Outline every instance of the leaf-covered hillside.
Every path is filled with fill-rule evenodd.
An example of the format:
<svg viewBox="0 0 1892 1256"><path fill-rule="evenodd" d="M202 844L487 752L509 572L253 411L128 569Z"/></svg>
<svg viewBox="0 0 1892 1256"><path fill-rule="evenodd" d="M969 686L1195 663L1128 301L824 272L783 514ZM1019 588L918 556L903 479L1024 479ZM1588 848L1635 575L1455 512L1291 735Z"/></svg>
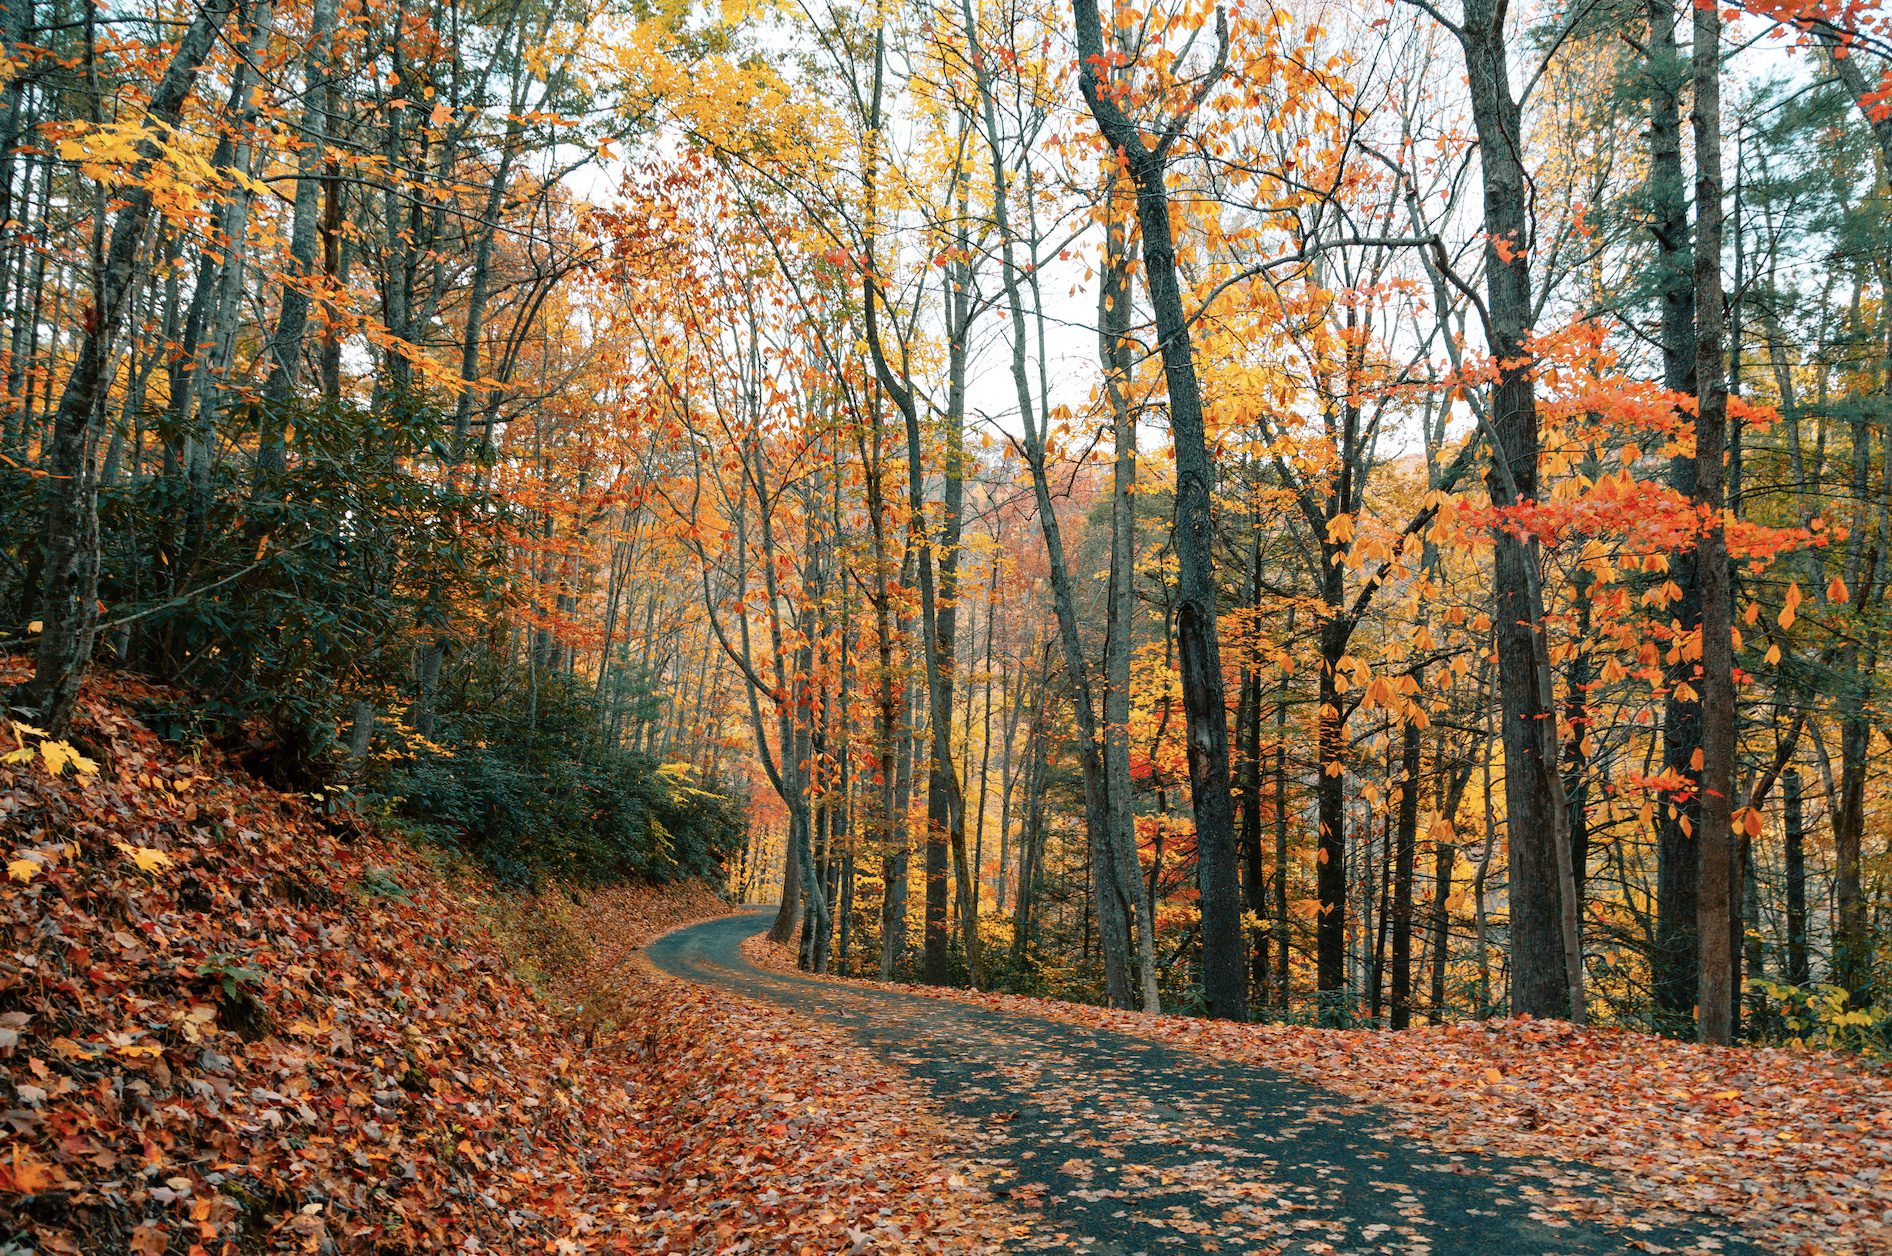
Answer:
<svg viewBox="0 0 1892 1256"><path fill-rule="evenodd" d="M0 977L0 1059L7 1144L0 1158L0 1250L57 1253L708 1251L739 1229L761 1250L790 1249L865 1226L900 1251L911 1215L937 1216L965 1247L983 1242L954 1221L980 1194L927 1158L925 1138L868 1148L879 1123L910 1119L897 1090L836 1045L812 1066L738 1003L714 1002L641 966L632 948L662 928L725 909L707 887L620 887L584 897L549 891L538 905L487 895L473 873L446 874L406 845L252 782L213 751L184 756L153 737L127 706L150 693L117 678L89 690L69 741L46 755L30 731L7 734L33 752L0 766L0 826L9 844ZM528 952L545 994L519 980L510 955Z"/></svg>

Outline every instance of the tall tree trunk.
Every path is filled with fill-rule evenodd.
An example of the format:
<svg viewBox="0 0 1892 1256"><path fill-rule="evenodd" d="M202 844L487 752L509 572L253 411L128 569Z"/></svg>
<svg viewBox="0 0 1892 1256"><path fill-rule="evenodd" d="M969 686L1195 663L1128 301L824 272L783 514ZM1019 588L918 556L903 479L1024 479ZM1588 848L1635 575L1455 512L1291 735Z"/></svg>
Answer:
<svg viewBox="0 0 1892 1256"><path fill-rule="evenodd" d="M1274 1006L1285 1012L1289 1009L1291 993L1291 925L1287 879L1288 871L1289 836L1287 786L1287 713L1288 677L1284 671L1275 708L1275 735L1272 797L1274 808L1275 865L1273 880L1274 978ZM1287 631L1292 632L1294 615L1290 606Z"/></svg>
<svg viewBox="0 0 1892 1256"><path fill-rule="evenodd" d="M983 697L978 799L973 837L972 915L975 923L980 914L984 872L984 843L988 805L992 751L992 722L994 702L992 678L998 578L1000 567L1000 556L996 546L989 560L990 566L987 586L981 685ZM968 719L968 756L970 756L970 717ZM968 681L969 696L972 687Z"/></svg>
<svg viewBox="0 0 1892 1256"><path fill-rule="evenodd" d="M1115 695L1106 675L1101 736L1096 691L1082 641L1068 563L1049 480L1047 398L1034 396L1028 366L1028 330L1023 297L1026 268L1019 265L1010 207L1010 178L1005 164L993 90L972 7L963 0L959 9L978 89L993 190L993 217L999 233L1002 283L1009 315L1011 372L1025 437L1023 445L1044 538L1066 672L1072 690L1084 787L1090 871L1108 1001L1115 1007L1131 1007L1136 999L1131 951L1135 922L1136 882L1133 850L1127 861L1122 852L1118 807L1128 802L1127 688L1123 694L1125 725L1121 738L1111 737L1110 710ZM1112 319L1099 329L1108 387L1122 387L1116 371L1121 355ZM1112 596L1108 599L1112 630L1115 626L1117 581L1134 577L1117 569L1117 521L1113 496ZM1115 477L1134 474L1134 444L1120 448ZM1106 259L1105 291L1124 286L1111 269L1118 263L1115 255ZM1124 779L1113 791L1107 761L1121 757ZM1154 1000L1154 973L1145 972L1145 1003ZM1113 225L1107 227L1107 245L1121 238ZM1107 649L1124 643L1107 638Z"/></svg>
<svg viewBox="0 0 1892 1256"><path fill-rule="evenodd" d="M142 142L83 323L84 336L57 408L47 448L43 530L42 627L34 675L25 687L26 701L48 733L61 736L69 722L95 638L98 587L97 492L93 460L97 422L109 387L115 342L142 276L139 261L154 200L144 179L164 154L161 139L149 136ZM148 102L145 119L163 137L176 128L197 77L234 0L202 0Z"/></svg>
<svg viewBox="0 0 1892 1256"><path fill-rule="evenodd" d="M325 178L331 95L327 89L339 0L312 0L310 36L305 55L302 86L303 114L297 130L298 170L291 222L288 267L280 293L277 324L268 344L268 375L263 389L262 424L257 462L258 475L280 474L286 464L285 431L301 368L302 346L311 305L310 289L318 273L316 258L320 220L320 200Z"/></svg>
<svg viewBox="0 0 1892 1256"><path fill-rule="evenodd" d="M1104 366L1104 389L1111 411L1114 454L1112 477L1108 630L1104 655L1103 768L1106 811L1114 870L1110 881L1121 911L1126 904L1135 921L1139 991L1144 1012L1161 1011L1155 955L1154 894L1144 889L1136 841L1134 786L1130 764L1131 661L1135 650L1137 435L1128 390L1134 368L1128 335L1131 323L1131 263L1120 220L1113 213L1106 224L1106 255L1100 283L1100 357Z"/></svg>
<svg viewBox="0 0 1892 1256"><path fill-rule="evenodd" d="M1262 683L1257 659L1249 658L1244 669L1237 715L1237 738L1240 745L1240 844L1242 852L1244 897L1248 913L1256 922L1252 929L1253 947L1250 958L1250 990L1266 993L1268 985L1270 932L1263 923L1267 912L1267 878L1261 831L1262 742L1260 733L1262 716ZM1254 561L1259 563L1259 543L1254 546Z"/></svg>
<svg viewBox="0 0 1892 1256"><path fill-rule="evenodd" d="M463 320L458 389L444 467L450 489L458 489L461 469L468 456L473 406L479 390L480 364L491 285L491 256L504 198L524 127L528 79L523 48L513 47L509 55L514 59L508 121L501 143L501 152L479 217L473 254L472 277ZM442 589L431 588L421 610L422 627L434 636L415 652L416 695L411 719L416 730L424 736L431 733L438 713L438 690L442 666L450 643L445 634L446 609L441 603ZM437 287L429 302L438 300ZM495 62L508 59L503 53Z"/></svg>
<svg viewBox="0 0 1892 1256"><path fill-rule="evenodd" d="M1323 573L1328 613L1320 628L1321 663L1318 678L1316 726L1317 769L1316 802L1318 835L1315 854L1317 903L1316 932L1316 982L1322 1022L1344 1023L1350 1010L1346 958L1346 904L1348 873L1346 853L1346 804L1341 697L1337 674L1338 660L1344 655L1351 625L1334 611L1341 568L1329 560Z"/></svg>
<svg viewBox="0 0 1892 1256"><path fill-rule="evenodd" d="M1701 819L1697 835L1700 883L1697 923L1699 952L1698 1021L1702 1041L1724 1045L1733 1039L1735 1005L1732 919L1738 904L1732 830L1736 720L1733 676L1731 578L1723 520L1726 474L1727 400L1723 337L1725 313L1721 270L1722 186L1720 94L1721 17L1718 5L1694 9L1693 67L1697 234L1694 271L1697 327L1696 501L1711 519L1696 548L1701 599L1702 732Z"/></svg>
<svg viewBox="0 0 1892 1256"><path fill-rule="evenodd" d="M1090 872L1105 965L1106 995L1112 1007L1132 1007L1135 995L1129 958L1131 923L1127 895L1119 892L1116 863L1110 849L1112 829L1091 667L1083 648L1073 587L1047 463L1046 437L1048 424L1042 423L1026 377L1021 304L1014 311L1013 375L1018 387L1025 431L1023 446L1033 485L1035 503L1046 551L1064 670L1071 689L1078 756L1082 777Z"/></svg>
<svg viewBox="0 0 1892 1256"><path fill-rule="evenodd" d="M880 852L882 877L880 980L891 980L905 942L906 838L904 815L899 811L897 744L911 744L901 733L901 710L907 700L894 661L894 618L891 608L889 555L884 520L882 408L878 394L873 400L872 457L863 456L873 550L875 582L870 596L875 616L876 654L876 700L875 783L878 805L874 823L874 847Z"/></svg>
<svg viewBox="0 0 1892 1256"><path fill-rule="evenodd" d="M957 426L947 434L946 510L937 537L928 521L919 404L909 380L894 369L882 340L880 310L884 300L874 266L878 153L870 147L867 165L868 223L866 249L869 264L863 280L863 324L876 379L903 417L907 441L909 511L918 566L923 651L930 716L931 771L929 776L928 829L925 846L925 916L923 980L943 985L947 978L947 865L949 848L963 848L964 800L951 751L954 594L963 479ZM882 40L877 31L870 129L879 132L883 67ZM963 371L965 324L954 316L952 285L948 285L948 316L953 325L951 352ZM958 404L963 406L963 375L959 375ZM961 284L961 304L971 298ZM942 554L936 578L935 550Z"/></svg>
<svg viewBox="0 0 1892 1256"><path fill-rule="evenodd" d="M1701 628L1701 599L1696 548L1687 545L1671 556L1669 575L1682 593L1673 608L1671 636L1676 659L1668 665L1663 720L1663 764L1665 775L1690 784L1662 802L1658 819L1657 909L1653 961L1653 991L1659 1024L1670 1033L1692 1030L1699 957L1697 930L1699 794L1695 757L1701 746L1701 704L1695 689L1696 664L1680 647ZM1680 97L1688 73L1676 40L1677 13L1673 0L1647 0L1646 13L1649 26L1650 153L1649 202L1661 294L1660 335L1665 387L1679 397L1693 397L1697 387L1694 266L1682 154ZM1696 459L1680 454L1670 461L1670 487L1691 498L1696 492Z"/></svg>
<svg viewBox="0 0 1892 1256"><path fill-rule="evenodd" d="M1534 537L1500 527L1495 533L1493 577L1502 733L1505 750L1506 833L1509 846L1513 1011L1539 1016L1584 1019L1583 969L1561 776L1553 679L1547 649L1538 545ZM1473 124L1479 143L1484 204L1487 340L1500 369L1490 396L1492 465L1486 481L1492 504L1501 511L1532 505L1538 498L1539 438L1530 342L1534 328L1529 186L1523 162L1521 107L1508 82L1506 6L1494 0L1466 0L1458 35L1465 57Z"/></svg>
<svg viewBox="0 0 1892 1256"><path fill-rule="evenodd" d="M1218 636L1213 519L1214 466L1208 450L1191 333L1178 276L1167 186L1170 153L1181 121L1169 125L1153 148L1145 143L1140 127L1123 112L1116 93L1100 71L1107 64L1097 0L1073 0L1081 90L1108 146L1121 152L1135 183L1145 276L1166 380L1176 473L1174 549L1178 562L1176 586L1178 649L1196 832L1202 939L1202 982L1205 1010L1213 1017L1240 1020L1247 1018L1247 969L1229 761L1227 720ZM1217 10L1217 62L1198 86L1198 103L1226 65L1228 34L1226 15Z"/></svg>
<svg viewBox="0 0 1892 1256"><path fill-rule="evenodd" d="M1402 740L1400 793L1392 859L1391 987L1390 1024L1395 1031L1410 1027L1412 1000L1412 894L1416 853L1421 752L1421 730L1417 723L1409 720L1405 725ZM1415 670L1415 680L1422 680L1422 674Z"/></svg>

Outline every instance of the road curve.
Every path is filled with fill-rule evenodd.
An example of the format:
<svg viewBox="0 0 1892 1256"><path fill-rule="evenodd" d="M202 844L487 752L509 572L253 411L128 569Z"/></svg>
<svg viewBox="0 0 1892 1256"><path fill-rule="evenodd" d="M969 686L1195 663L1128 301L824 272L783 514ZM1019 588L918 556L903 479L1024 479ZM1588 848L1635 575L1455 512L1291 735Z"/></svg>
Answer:
<svg viewBox="0 0 1892 1256"><path fill-rule="evenodd" d="M1636 1251L1761 1252L1729 1228L1640 1218L1622 1226L1598 1218L1616 1210L1607 1173L1567 1163L1452 1154L1398 1133L1385 1112L1270 1070L1231 1064L1135 1037L863 985L803 978L759 969L743 959L740 942L768 927L769 912L716 919L672 932L650 944L646 954L664 971L842 1027L864 1046L908 1072L943 1110L976 1123L985 1135L961 1153L995 1169L1034 1231L1017 1250L1148 1256L1185 1252L1403 1253L1436 1256L1529 1256Z"/></svg>

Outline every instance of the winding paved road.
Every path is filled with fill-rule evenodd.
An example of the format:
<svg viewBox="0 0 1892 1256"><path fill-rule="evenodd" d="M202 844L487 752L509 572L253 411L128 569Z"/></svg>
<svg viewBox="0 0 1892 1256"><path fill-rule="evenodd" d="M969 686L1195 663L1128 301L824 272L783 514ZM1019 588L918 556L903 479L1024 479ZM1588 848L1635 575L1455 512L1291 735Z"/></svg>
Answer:
<svg viewBox="0 0 1892 1256"><path fill-rule="evenodd" d="M650 944L647 955L665 971L843 1027L867 1048L907 1070L945 1111L972 1121L985 1133L961 1153L991 1168L1034 1231L1018 1250L1149 1256L1173 1252L1422 1253L1434 1256L1508 1256L1645 1251L1760 1252L1732 1231L1668 1218L1613 1224L1602 1218L1620 1214L1606 1173L1566 1163L1451 1154L1397 1132L1387 1113L1269 1070L1230 1064L1135 1037L862 985L796 977L755 968L741 955L740 942L767 927L769 913L712 920L671 933Z"/></svg>

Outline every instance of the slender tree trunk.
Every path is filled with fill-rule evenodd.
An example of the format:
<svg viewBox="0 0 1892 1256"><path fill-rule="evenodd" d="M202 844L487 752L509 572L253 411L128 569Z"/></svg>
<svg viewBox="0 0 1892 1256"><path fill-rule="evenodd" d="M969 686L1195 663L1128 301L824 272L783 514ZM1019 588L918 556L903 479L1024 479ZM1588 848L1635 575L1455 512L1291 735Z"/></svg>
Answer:
<svg viewBox="0 0 1892 1256"><path fill-rule="evenodd" d="M1403 730L1400 792L1393 857L1390 1026L1396 1030L1409 1028L1412 1008L1412 896L1416 851L1421 754L1420 727L1409 720ZM1415 680L1422 680L1422 675L1415 671Z"/></svg>
<svg viewBox="0 0 1892 1256"><path fill-rule="evenodd" d="M94 644L98 587L97 488L93 460L97 424L110 382L115 342L142 276L139 263L153 202L144 178L164 154L160 140L148 137L139 144L138 155L83 324L84 336L58 405L44 463L48 473L44 500L41 634L34 675L26 686L26 699L42 727L57 737L66 730ZM151 96L145 122L165 135L177 126L197 76L232 6L232 0L202 0Z"/></svg>
<svg viewBox="0 0 1892 1256"><path fill-rule="evenodd" d="M1833 814L1835 911L1832 936L1831 981L1847 990L1856 1004L1864 1002L1869 990L1871 944L1863 888L1862 865L1867 757L1871 728L1864 708L1865 670L1858 665L1856 644L1845 652L1854 656L1851 666L1843 669L1845 688L1837 705L1840 725L1840 768Z"/></svg>
<svg viewBox="0 0 1892 1256"><path fill-rule="evenodd" d="M1104 724L1100 739L1095 688L1083 649L1067 558L1050 487L1047 460L1048 419L1039 409L1048 399L1034 397L1028 367L1028 334L1023 297L1024 268L1018 266L1009 203L1010 191L993 94L971 5L961 2L961 17L978 86L993 189L993 216L999 232L1002 281L1008 308L1014 390L1025 430L1024 451L1031 472L1039 518L1047 550L1054 601L1078 729L1079 757L1083 773L1092 891L1105 970L1107 998L1113 1007L1132 1006L1135 996L1130 955L1135 913L1135 888L1127 883L1116 805L1127 801L1127 789L1112 789L1107 761L1120 748L1127 786L1127 730L1113 743L1109 709L1114 696L1106 676ZM1106 375L1113 380L1119 353L1110 323L1100 333L1106 358ZM1145 1002L1154 998L1154 973L1146 973ZM1113 592L1118 575L1113 535ZM1107 277L1105 286L1121 285L1119 280ZM1117 600L1112 596L1109 609L1114 617ZM1128 451L1133 476L1134 445Z"/></svg>
<svg viewBox="0 0 1892 1256"><path fill-rule="evenodd" d="M973 837L972 892L971 912L976 924L980 912L984 872L984 841L989 793L992 741L993 690L992 675L998 577L1000 560L996 547L989 560L990 568L986 597L986 612L984 628L984 657L981 681L984 703L981 734L978 803ZM970 716L968 722L968 752L969 757Z"/></svg>
<svg viewBox="0 0 1892 1256"><path fill-rule="evenodd" d="M1801 776L1797 769L1789 768L1782 775L1784 862L1785 870L1787 980L1794 985L1805 986L1811 983L1811 968L1808 942L1808 914L1806 890L1805 835Z"/></svg>
<svg viewBox="0 0 1892 1256"><path fill-rule="evenodd" d="M1674 608L1670 635L1677 659L1669 665L1663 719L1663 768L1671 778L1690 782L1690 787L1662 800L1658 820L1657 910L1653 964L1654 996L1659 1024L1670 1032L1691 1031L1699 965L1697 927L1699 795L1695 757L1701 746L1701 713L1694 659L1683 659L1680 643L1701 628L1701 602L1695 546L1690 545L1671 556L1670 577L1682 593ZM1648 195L1661 295L1660 334L1665 386L1679 397L1693 397L1696 390L1695 286L1682 149L1680 99L1688 71L1676 41L1677 12L1673 0L1648 0L1651 164ZM1679 455L1670 462L1670 484L1679 493L1693 498L1696 490L1696 459Z"/></svg>
<svg viewBox="0 0 1892 1256"><path fill-rule="evenodd" d="M1697 339L1696 501L1711 519L1697 546L1701 596L1702 736L1701 817L1698 835L1700 886L1697 923L1699 949L1698 1022L1702 1041L1719 1044L1732 1042L1736 1004L1732 921L1739 902L1734 883L1738 873L1732 830L1736 720L1731 636L1732 624L1731 577L1723 520L1726 474L1727 401L1723 335L1725 313L1721 270L1722 186L1720 95L1721 18L1718 5L1694 9L1694 111L1697 233L1694 271Z"/></svg>
<svg viewBox="0 0 1892 1256"><path fill-rule="evenodd" d="M1513 1011L1584 1021L1583 970L1560 765L1553 680L1547 647L1536 538L1501 527L1494 534L1493 582L1502 732L1505 749L1506 830L1509 849ZM1500 371L1490 395L1492 463L1486 484L1494 507L1506 512L1538 500L1539 438L1530 342L1534 327L1529 186L1523 162L1522 111L1508 81L1506 7L1494 0L1465 0L1463 24L1456 31L1465 55L1473 124L1479 141L1484 205L1487 337Z"/></svg>
<svg viewBox="0 0 1892 1256"><path fill-rule="evenodd" d="M1289 1008L1291 995L1291 924L1288 893L1289 813L1287 790L1287 677L1284 672L1275 711L1275 738L1273 772L1274 836L1273 914L1275 971L1274 976L1274 1005L1285 1013ZM1290 609L1289 628L1291 633L1293 616Z"/></svg>
<svg viewBox="0 0 1892 1256"><path fill-rule="evenodd" d="M291 222L288 270L281 288L277 323L268 345L269 373L263 389L262 427L257 462L258 475L280 474L286 464L285 430L300 373L302 349L311 303L310 286L315 282L321 194L324 186L331 96L327 88L339 0L314 0L303 74L303 115L298 127L298 170Z"/></svg>
<svg viewBox="0 0 1892 1256"><path fill-rule="evenodd" d="M1110 828L1110 852L1115 865L1111 885L1121 904L1126 898L1135 922L1140 995L1144 1012L1161 1011L1155 957L1154 888L1145 893L1136 841L1134 784L1130 764L1131 660L1135 651L1137 434L1128 391L1133 369L1128 333L1131 323L1131 264L1120 223L1113 213L1106 225L1106 257L1100 287L1100 354L1104 367L1104 390L1111 409L1114 456L1112 477L1108 630L1105 649L1103 767L1106 813Z"/></svg>
<svg viewBox="0 0 1892 1256"><path fill-rule="evenodd" d="M1318 679L1316 808L1318 829L1315 863L1317 900L1316 937L1316 983L1323 1023L1344 1023L1350 1006L1346 960L1347 896L1346 803L1341 698L1336 670L1351 628L1345 619L1334 612L1340 567L1327 560L1322 582L1329 586L1326 600L1329 612L1320 629L1321 661Z"/></svg>
<svg viewBox="0 0 1892 1256"><path fill-rule="evenodd" d="M964 802L950 747L952 726L953 602L963 485L957 421L947 435L946 511L937 536L928 521L919 404L908 379L904 381L888 358L881 334L880 307L884 299L872 270L876 227L877 152L870 150L868 161L868 270L863 289L863 328L878 383L901 413L906 430L909 508L918 564L922 634L931 730L932 769L929 779L928 830L924 854L926 890L923 979L933 985L947 981L947 866L949 849L963 849ZM961 314L970 296L962 286L957 305L949 286L947 308L953 334L950 350L958 370L963 370L966 324ZM870 127L878 131L883 65L878 33ZM957 420L963 417L963 374L956 376L955 400L948 403ZM941 553L941 566L936 579L935 550Z"/></svg>
<svg viewBox="0 0 1892 1256"><path fill-rule="evenodd" d="M1255 919L1249 972L1251 992L1261 992L1265 998L1268 987L1270 930L1263 924L1267 911L1267 878L1261 835L1262 742L1260 733L1262 718L1262 684L1257 661L1250 659L1245 669L1238 703L1237 734L1241 749L1240 784L1240 840L1244 869L1244 897L1248 913ZM1254 558L1259 562L1258 544Z"/></svg>
<svg viewBox="0 0 1892 1256"><path fill-rule="evenodd" d="M1170 146L1179 132L1172 127L1151 149L1101 72L1107 62L1096 0L1073 0L1081 90L1107 144L1122 153L1135 183L1144 270L1167 387L1176 472L1174 549L1178 562L1176 586L1178 650L1195 821L1202 928L1202 981L1205 1009L1213 1017L1240 1020L1247 1018L1247 972L1233 803L1230 787L1228 731L1219 644L1213 518L1214 465L1208 452L1193 343L1178 276L1167 184ZM1228 32L1226 16L1217 10L1217 60L1204 82L1213 83L1226 63Z"/></svg>

